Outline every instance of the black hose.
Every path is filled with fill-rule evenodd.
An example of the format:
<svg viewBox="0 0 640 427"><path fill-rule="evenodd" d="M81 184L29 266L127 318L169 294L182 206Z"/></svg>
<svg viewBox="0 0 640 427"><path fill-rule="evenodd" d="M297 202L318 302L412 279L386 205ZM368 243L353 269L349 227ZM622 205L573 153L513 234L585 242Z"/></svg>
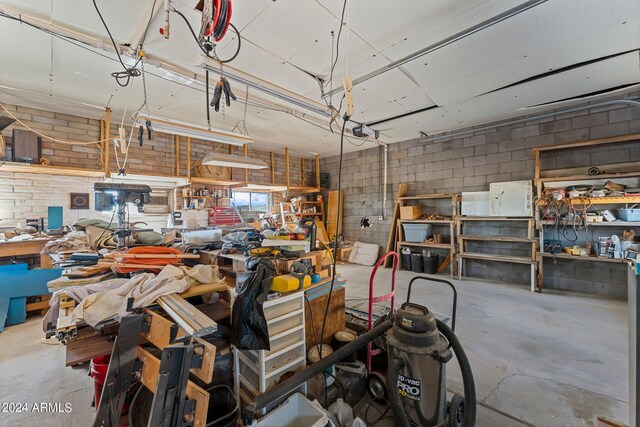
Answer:
<svg viewBox="0 0 640 427"><path fill-rule="evenodd" d="M411 427L411 424L402 404L400 396L396 388L400 371L404 366L404 360L396 356L389 364L388 369L388 383L393 389L389 390L388 397L389 404L396 419L396 425L399 427Z"/></svg>
<svg viewBox="0 0 640 427"><path fill-rule="evenodd" d="M454 332L444 323L436 318L437 327L440 332L449 342L454 351L459 364L463 380L464 392L464 412L463 425L466 427L474 427L476 419L476 403L475 384L470 364L460 342Z"/></svg>

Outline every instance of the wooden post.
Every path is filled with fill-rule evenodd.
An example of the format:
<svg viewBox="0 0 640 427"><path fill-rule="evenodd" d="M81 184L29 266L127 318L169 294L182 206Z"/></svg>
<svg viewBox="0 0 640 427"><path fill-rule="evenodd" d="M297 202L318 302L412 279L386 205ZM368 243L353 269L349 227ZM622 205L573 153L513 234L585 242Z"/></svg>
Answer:
<svg viewBox="0 0 640 427"><path fill-rule="evenodd" d="M100 159L100 163L99 167L100 169L104 169L104 152L105 140L104 142L105 137L104 120L100 118L99 140L100 138L100 150L101 154Z"/></svg>
<svg viewBox="0 0 640 427"><path fill-rule="evenodd" d="M287 190L290 186L290 182L289 163L289 152L288 148L285 148L285 166L286 182Z"/></svg>
<svg viewBox="0 0 640 427"><path fill-rule="evenodd" d="M319 188L321 187L320 180L320 159L319 154L316 154L315 158L316 166L316 187Z"/></svg>
<svg viewBox="0 0 640 427"><path fill-rule="evenodd" d="M175 145L175 162L176 172L175 176L180 176L180 152L179 141L179 137L178 135L174 135Z"/></svg>
<svg viewBox="0 0 640 427"><path fill-rule="evenodd" d="M107 107L106 110L105 134L104 157L104 171L108 173L109 169L110 141L110 137L111 115L111 109Z"/></svg>
<svg viewBox="0 0 640 427"><path fill-rule="evenodd" d="M248 168L245 168L244 171L244 180L246 184L249 180L249 172ZM247 158L248 158L248 145L246 144L243 145L243 149L244 157Z"/></svg>
<svg viewBox="0 0 640 427"><path fill-rule="evenodd" d="M301 186L304 187L305 187L305 179L304 162L304 157L301 157Z"/></svg>
<svg viewBox="0 0 640 427"><path fill-rule="evenodd" d="M186 157L187 169L187 178L191 178L191 137L187 137Z"/></svg>
<svg viewBox="0 0 640 427"><path fill-rule="evenodd" d="M275 184L275 157L274 152L271 152L270 155L270 159L271 179L271 184Z"/></svg>

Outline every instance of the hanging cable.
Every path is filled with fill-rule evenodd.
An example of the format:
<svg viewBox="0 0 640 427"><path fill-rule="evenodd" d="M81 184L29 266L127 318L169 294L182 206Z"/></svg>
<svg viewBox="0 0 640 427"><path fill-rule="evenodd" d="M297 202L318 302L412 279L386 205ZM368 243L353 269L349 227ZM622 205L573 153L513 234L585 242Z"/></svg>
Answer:
<svg viewBox="0 0 640 427"><path fill-rule="evenodd" d="M336 254L339 246L339 227L342 223L341 206L342 171L344 150L344 135L347 121L346 117L342 124L340 143L340 149L338 169L338 190L337 213L337 222L334 243ZM333 261L333 269L332 278L324 313L321 330L320 339L322 342L324 335L325 327L335 283L336 277L336 272L337 256L334 256ZM322 358L322 353L320 353L320 358Z"/></svg>
<svg viewBox="0 0 640 427"><path fill-rule="evenodd" d="M112 43L120 63L125 70L111 73L111 74L115 79L118 85L125 88L130 82L132 77L137 77L141 75L141 71L136 68L142 59L140 55L132 67L127 67L123 61L118 47L97 5L96 0L93 0L93 4L103 25L107 32ZM154 1L154 8L155 6L155 0ZM152 13L153 15L153 8Z"/></svg>
<svg viewBox="0 0 640 427"><path fill-rule="evenodd" d="M340 21L340 26L336 40L336 55L333 63L331 67L330 74L328 82L332 82L333 78L334 70L339 58L339 46L342 30L347 3L347 0L344 0L343 5ZM330 98L330 104L332 104L331 97Z"/></svg>

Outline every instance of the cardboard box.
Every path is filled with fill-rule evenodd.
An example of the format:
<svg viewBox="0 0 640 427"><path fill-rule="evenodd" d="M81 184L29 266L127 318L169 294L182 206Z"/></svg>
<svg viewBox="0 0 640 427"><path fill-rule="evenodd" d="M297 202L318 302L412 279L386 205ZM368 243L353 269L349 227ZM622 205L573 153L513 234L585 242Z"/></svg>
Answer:
<svg viewBox="0 0 640 427"><path fill-rule="evenodd" d="M400 206L400 219L407 220L412 220L421 218L422 216L423 207L420 205L415 206Z"/></svg>

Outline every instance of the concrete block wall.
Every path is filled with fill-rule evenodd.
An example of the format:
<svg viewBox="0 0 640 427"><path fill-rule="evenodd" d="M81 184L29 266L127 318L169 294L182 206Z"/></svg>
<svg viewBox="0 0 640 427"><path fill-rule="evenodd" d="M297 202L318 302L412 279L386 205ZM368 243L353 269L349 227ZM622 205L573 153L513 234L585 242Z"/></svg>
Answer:
<svg viewBox="0 0 640 427"><path fill-rule="evenodd" d="M445 139L432 142L415 139L388 145L388 201L385 210L389 217L393 211L398 183L409 184L409 194L488 191L489 183L533 179L535 165L531 148L640 132L640 109L629 107L596 107L577 113L560 115L542 120L532 120L508 126L495 123L495 127L456 138ZM346 154L343 160L342 185L345 195L344 218L344 234L346 238L386 246L389 230L389 220L376 221L381 205L380 186L380 169L376 167L383 154L379 146L365 150ZM589 262L571 263L565 268L559 268L550 260L545 260L545 287L619 296L626 296L625 266ZM640 161L640 146L634 142L617 146L600 146L586 152L564 150L545 157L543 165L547 168L562 168L635 161ZM524 265L467 261L467 270L470 276L520 283L524 286L529 282L528 266ZM330 189L337 189L338 155L321 159L321 171L330 173ZM511 245L491 244L496 253L522 254L528 249ZM364 212L373 221L373 227L363 230L358 227ZM443 209L429 201L430 213ZM584 273L598 270L597 276ZM504 229L500 233L509 233L514 230Z"/></svg>

